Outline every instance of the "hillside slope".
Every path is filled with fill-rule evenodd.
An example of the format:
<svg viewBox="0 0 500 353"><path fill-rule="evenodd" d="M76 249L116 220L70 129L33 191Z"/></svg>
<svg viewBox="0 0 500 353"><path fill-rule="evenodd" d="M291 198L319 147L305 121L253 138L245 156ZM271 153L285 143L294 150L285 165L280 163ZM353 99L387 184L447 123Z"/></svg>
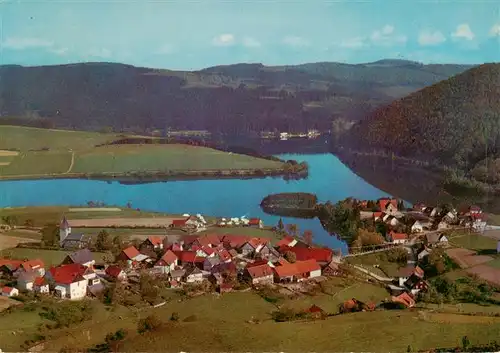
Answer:
<svg viewBox="0 0 500 353"><path fill-rule="evenodd" d="M4 123L93 130L140 131L170 128L174 129L205 130L238 134L273 129L299 131L313 128L329 130L333 118L340 117L350 120L359 120L374 109L402 96L466 70L471 66L453 65L429 65L397 60L386 60L374 63L351 65L336 63L316 63L292 66L265 66L261 64L240 64L214 67L192 72L141 68L128 65L107 63L89 63L40 67L0 66L0 116ZM24 116L26 120L16 120Z"/></svg>
<svg viewBox="0 0 500 353"><path fill-rule="evenodd" d="M433 158L442 163L451 164L470 170L485 157L494 158L499 156L500 148L500 80L500 64L485 64L416 92L374 112L371 116L353 127L350 134L354 141L365 143L372 147L384 148L402 155Z"/></svg>

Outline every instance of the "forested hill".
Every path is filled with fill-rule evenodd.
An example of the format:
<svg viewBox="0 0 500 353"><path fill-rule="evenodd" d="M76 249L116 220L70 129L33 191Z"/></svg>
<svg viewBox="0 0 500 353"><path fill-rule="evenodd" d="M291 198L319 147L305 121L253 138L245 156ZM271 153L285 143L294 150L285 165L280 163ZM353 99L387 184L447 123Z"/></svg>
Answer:
<svg viewBox="0 0 500 353"><path fill-rule="evenodd" d="M436 158L443 163L456 165L469 171L487 156L491 158L500 157L500 64L495 63L478 66L453 77L411 94L375 111L371 116L353 127L350 134L353 141L365 143L373 147L379 147L407 156L422 156Z"/></svg>
<svg viewBox="0 0 500 353"><path fill-rule="evenodd" d="M261 64L240 64L214 67L192 72L141 68L128 65L107 63L88 63L52 66L26 67L12 65L0 66L0 123L94 130L107 129L143 132L155 129L174 129L205 130L236 134L276 129L294 132L315 128L323 130L330 130L333 119L359 120L375 109L409 93L447 78L471 67L462 65L423 65L415 62L399 60L383 60L372 63L353 65L326 62L289 66L265 66Z"/></svg>

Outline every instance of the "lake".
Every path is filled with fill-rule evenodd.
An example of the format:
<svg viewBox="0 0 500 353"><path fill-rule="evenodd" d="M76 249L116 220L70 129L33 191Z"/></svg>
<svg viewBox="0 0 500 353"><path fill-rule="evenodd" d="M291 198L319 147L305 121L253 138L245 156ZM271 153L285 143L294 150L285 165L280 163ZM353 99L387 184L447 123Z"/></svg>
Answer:
<svg viewBox="0 0 500 353"><path fill-rule="evenodd" d="M180 214L184 213L209 215L225 217L260 217L266 225L276 225L280 217L266 214L260 209L260 201L269 194L283 192L308 192L316 194L320 202L335 202L351 196L362 199L374 199L389 195L371 185L355 174L335 156L329 153L318 154L279 154L278 157L284 159L295 159L300 162L305 160L309 165L309 175L307 179L288 181L278 178L254 179L241 180L235 179L174 181L127 185L116 182L89 180L76 180L72 179L11 181L0 182L0 207L63 205L86 205L88 201L101 201L108 205L124 206L130 201L134 208ZM317 219L300 219L283 217L284 223L296 223L300 231L313 230L314 242L347 252L346 244L326 232Z"/></svg>

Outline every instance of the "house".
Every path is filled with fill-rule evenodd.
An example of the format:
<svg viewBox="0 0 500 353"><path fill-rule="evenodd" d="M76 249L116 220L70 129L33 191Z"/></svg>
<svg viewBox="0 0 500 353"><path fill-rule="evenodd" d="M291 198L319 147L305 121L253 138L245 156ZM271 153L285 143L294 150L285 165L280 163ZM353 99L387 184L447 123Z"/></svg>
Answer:
<svg viewBox="0 0 500 353"><path fill-rule="evenodd" d="M269 243L269 240L264 238L249 238L239 249L243 256L246 256L252 253L259 253L262 248L267 244Z"/></svg>
<svg viewBox="0 0 500 353"><path fill-rule="evenodd" d="M269 284L273 283L274 279L274 275L272 267L271 267L266 263L261 265L248 267L246 268L244 273L245 277L249 278L252 284Z"/></svg>
<svg viewBox="0 0 500 353"><path fill-rule="evenodd" d="M54 288L56 296L73 300L83 299L87 293L87 287L93 271L83 265L73 263L75 264L68 264L57 267L53 267L47 272L45 277L49 283L52 283L51 287Z"/></svg>
<svg viewBox="0 0 500 353"><path fill-rule="evenodd" d="M95 263L92 252L87 248L83 249L81 249L74 252L66 256L62 262L62 264L72 264L77 263L87 267L92 268Z"/></svg>
<svg viewBox="0 0 500 353"><path fill-rule="evenodd" d="M211 270L210 271L212 274L217 273L232 273L236 274L238 271L237 266L232 262L225 262L227 263L222 262L217 265L213 266Z"/></svg>
<svg viewBox="0 0 500 353"><path fill-rule="evenodd" d="M424 240L425 245L432 247L439 246L447 246L448 244L448 240L447 238L444 234L440 233L435 232L431 233L427 233Z"/></svg>
<svg viewBox="0 0 500 353"><path fill-rule="evenodd" d="M172 252L176 255L178 259L178 264L179 266L194 265L200 268L201 269L205 260L205 258L203 257L197 256L196 252L192 251L181 251L179 252Z"/></svg>
<svg viewBox="0 0 500 353"><path fill-rule="evenodd" d="M38 273L35 271L31 271L25 272L23 271L18 275L17 280L17 288L22 291L32 291L36 278L40 277Z"/></svg>
<svg viewBox="0 0 500 353"><path fill-rule="evenodd" d="M264 226L263 221L259 218L250 218L248 222L248 225L252 227L256 227L262 229Z"/></svg>
<svg viewBox="0 0 500 353"><path fill-rule="evenodd" d="M372 217L374 222L376 222L382 220L384 219L382 218L384 218L386 214L383 212L373 212Z"/></svg>
<svg viewBox="0 0 500 353"><path fill-rule="evenodd" d="M184 269L175 269L170 272L170 277L172 281L181 282L186 273L186 270Z"/></svg>
<svg viewBox="0 0 500 353"><path fill-rule="evenodd" d="M128 278L127 277L126 273L120 267L116 265L109 265L105 270L105 272L106 276L112 280L117 281L124 281Z"/></svg>
<svg viewBox="0 0 500 353"><path fill-rule="evenodd" d="M206 257L203 263L203 270L208 271L209 271L215 266L221 263L221 261L219 257L215 257L215 256L213 257Z"/></svg>
<svg viewBox="0 0 500 353"><path fill-rule="evenodd" d="M305 311L313 318L318 319L322 319L326 317L327 315L327 313L317 305L313 305Z"/></svg>
<svg viewBox="0 0 500 353"><path fill-rule="evenodd" d="M59 227L59 242L60 246L66 249L85 248L90 244L90 237L86 236L83 234L72 233L71 227L68 221L64 215Z"/></svg>
<svg viewBox="0 0 500 353"><path fill-rule="evenodd" d="M342 272L340 268L339 263L333 260L328 264L328 265L323 268L323 275L328 276L338 276L342 274Z"/></svg>
<svg viewBox="0 0 500 353"><path fill-rule="evenodd" d="M155 263L154 267L159 268L160 268L162 273L170 273L178 264L178 258L176 254L172 251L171 250L167 250L163 256Z"/></svg>
<svg viewBox="0 0 500 353"><path fill-rule="evenodd" d="M23 262L23 261L18 260L4 259L0 259L0 274L5 274L10 276L15 274L18 270Z"/></svg>
<svg viewBox="0 0 500 353"><path fill-rule="evenodd" d="M478 214L482 213L482 211L480 207L476 205L471 205L468 210L471 215L474 214Z"/></svg>
<svg viewBox="0 0 500 353"><path fill-rule="evenodd" d="M281 256L279 252L268 243L263 247L261 248L259 253L261 258L266 259L273 261L277 260L280 256Z"/></svg>
<svg viewBox="0 0 500 353"><path fill-rule="evenodd" d="M396 217L388 215L390 216L386 217L383 218L385 218L384 221L385 223L393 227L396 227L400 223L398 219Z"/></svg>
<svg viewBox="0 0 500 353"><path fill-rule="evenodd" d="M220 262L230 262L232 261L232 257L230 253L230 252L224 249L219 249L217 253L216 254L217 257L219 258Z"/></svg>
<svg viewBox="0 0 500 353"><path fill-rule="evenodd" d="M411 266L407 266L405 267L400 269L397 275L398 281L398 283L400 287L404 286L405 282L413 275L415 271L415 267Z"/></svg>
<svg viewBox="0 0 500 353"><path fill-rule="evenodd" d="M333 251L328 248L322 248L310 247L306 248L300 247L282 247L277 250L282 254L284 254L289 251L295 253L297 261L304 261L308 260L313 259L322 266L326 265L332 261L333 255Z"/></svg>
<svg viewBox="0 0 500 353"><path fill-rule="evenodd" d="M197 267L193 267L189 269L188 269L185 274L183 278L187 283L195 283L202 282L203 280L203 272Z"/></svg>
<svg viewBox="0 0 500 353"><path fill-rule="evenodd" d="M412 295L415 295L421 291L425 291L429 289L429 284L416 274L413 274L405 283L405 287L410 291Z"/></svg>
<svg viewBox="0 0 500 353"><path fill-rule="evenodd" d="M37 277L34 282L33 285L33 289L35 293L44 294L48 294L50 289L47 280L43 277Z"/></svg>
<svg viewBox="0 0 500 353"><path fill-rule="evenodd" d="M294 263L285 263L281 265L274 268L275 278L276 282L285 282L301 281L321 276L321 268L319 264L313 259L305 261L297 261Z"/></svg>
<svg viewBox="0 0 500 353"><path fill-rule="evenodd" d="M194 247L191 249L196 251L196 255L200 257L211 257L215 256L216 252L217 251L213 248L208 246L204 246L200 248Z"/></svg>
<svg viewBox="0 0 500 353"><path fill-rule="evenodd" d="M19 294L19 290L15 288L11 287L8 287L6 286L2 288L2 296L11 297L18 296Z"/></svg>
<svg viewBox="0 0 500 353"><path fill-rule="evenodd" d="M276 247L286 246L291 247L295 246L297 244L297 240L290 236L286 236L276 243Z"/></svg>
<svg viewBox="0 0 500 353"><path fill-rule="evenodd" d="M398 210L398 203L396 199L392 198L382 198L378 200L377 201L377 205L381 211L389 214L393 214L397 212Z"/></svg>
<svg viewBox="0 0 500 353"><path fill-rule="evenodd" d="M411 232L414 233L418 233L423 232L423 224L417 220L418 221L415 221L411 227Z"/></svg>
<svg viewBox="0 0 500 353"><path fill-rule="evenodd" d="M162 250L164 247L164 241L163 237L157 236L149 236L140 244L139 249L142 253L147 250L149 251L153 251Z"/></svg>
<svg viewBox="0 0 500 353"><path fill-rule="evenodd" d="M457 222L458 221L458 217L457 213L453 211L449 211L443 218L442 221L443 221L449 224L453 224Z"/></svg>
<svg viewBox="0 0 500 353"><path fill-rule="evenodd" d="M216 289L217 292L223 294L221 293L226 293L232 291L233 287L232 284L228 283L223 283L219 285L218 285Z"/></svg>
<svg viewBox="0 0 500 353"><path fill-rule="evenodd" d="M116 258L116 261L125 261L128 265L130 267L137 267L141 263L146 261L149 257L145 255L140 253L134 246L130 246L125 249L124 248Z"/></svg>
<svg viewBox="0 0 500 353"><path fill-rule="evenodd" d="M405 292L404 292L399 295L395 297L394 295L392 298L392 302L401 304L406 307L409 308L413 307L416 303L412 296L409 294Z"/></svg>
<svg viewBox="0 0 500 353"><path fill-rule="evenodd" d="M408 235L405 233L397 233L393 231L391 231L387 236L389 242L391 242L394 244L405 244L408 240Z"/></svg>
<svg viewBox="0 0 500 353"><path fill-rule="evenodd" d="M432 218L433 217L435 217L439 215L439 209L435 207L428 207L424 209L423 213L427 215Z"/></svg>
<svg viewBox="0 0 500 353"><path fill-rule="evenodd" d="M425 247L417 254L417 260L420 261L421 261L427 257L430 253L430 249L429 249Z"/></svg>

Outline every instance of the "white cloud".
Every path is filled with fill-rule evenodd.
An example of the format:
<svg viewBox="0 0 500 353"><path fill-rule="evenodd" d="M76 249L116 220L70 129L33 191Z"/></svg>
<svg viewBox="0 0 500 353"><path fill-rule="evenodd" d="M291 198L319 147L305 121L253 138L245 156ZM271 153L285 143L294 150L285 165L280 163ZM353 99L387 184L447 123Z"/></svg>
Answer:
<svg viewBox="0 0 500 353"><path fill-rule="evenodd" d="M442 43L446 40L445 36L439 31L433 31L425 30L419 33L418 42L421 45L425 46L436 45Z"/></svg>
<svg viewBox="0 0 500 353"><path fill-rule="evenodd" d="M354 49L361 48L365 46L366 45L365 38L361 37L353 37L353 38L342 40L339 45L342 47Z"/></svg>
<svg viewBox="0 0 500 353"><path fill-rule="evenodd" d="M261 43L255 39L251 37L245 37L243 40L243 45L246 47L260 47L261 45Z"/></svg>
<svg viewBox="0 0 500 353"><path fill-rule="evenodd" d="M112 54L110 50L105 48L93 48L88 52L88 56L93 57L103 58L107 58L111 57L111 53Z"/></svg>
<svg viewBox="0 0 500 353"><path fill-rule="evenodd" d="M467 40L471 40L474 39L474 34L471 29L469 25L466 22L465 24L461 24L457 26L456 30L452 33L452 37L455 38L462 38Z"/></svg>
<svg viewBox="0 0 500 353"><path fill-rule="evenodd" d="M295 36L287 36L283 39L283 43L290 46L296 47L300 47L307 46L309 45L308 41L301 37Z"/></svg>
<svg viewBox="0 0 500 353"><path fill-rule="evenodd" d="M55 54L60 55L62 56L67 54L68 52L68 48L64 47L60 47L62 48L54 48L49 51Z"/></svg>
<svg viewBox="0 0 500 353"><path fill-rule="evenodd" d="M379 29L372 32L370 38L373 44L386 46L390 46L398 44L403 44L407 42L407 37L403 35L399 35L394 33L395 29L393 25L386 25L381 29Z"/></svg>
<svg viewBox="0 0 500 353"><path fill-rule="evenodd" d="M50 48L55 44L51 41L39 38L17 37L9 37L2 43L2 47L9 49L16 50L21 50L37 48Z"/></svg>
<svg viewBox="0 0 500 353"><path fill-rule="evenodd" d="M499 36L500 38L500 23L496 23L498 24L493 25L489 32L490 36Z"/></svg>
<svg viewBox="0 0 500 353"><path fill-rule="evenodd" d="M233 34L222 34L212 39L214 40L212 40L213 45L220 46L229 46L234 44L235 40L235 38Z"/></svg>

